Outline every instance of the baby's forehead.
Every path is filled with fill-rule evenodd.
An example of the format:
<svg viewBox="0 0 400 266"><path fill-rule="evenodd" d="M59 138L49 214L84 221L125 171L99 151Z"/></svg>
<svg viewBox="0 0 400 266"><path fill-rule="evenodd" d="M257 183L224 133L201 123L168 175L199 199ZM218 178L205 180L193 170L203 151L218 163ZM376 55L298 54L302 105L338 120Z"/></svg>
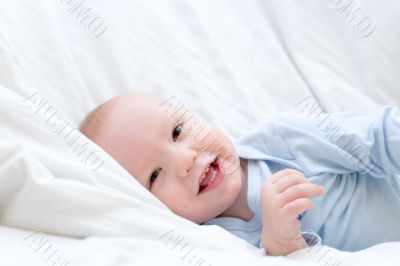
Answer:
<svg viewBox="0 0 400 266"><path fill-rule="evenodd" d="M113 108L110 108L110 120L111 124L118 124L122 123L126 126L141 125L141 126L150 125L154 123L159 123L166 119L169 119L169 117L162 105L162 100L157 98L146 95L140 94L129 94L124 97L120 97L116 99Z"/></svg>
<svg viewBox="0 0 400 266"><path fill-rule="evenodd" d="M159 111L160 107L161 100L155 97L141 93L126 93L114 98L114 112L116 108L118 111L128 112L137 112L142 115L146 115L146 111L155 112Z"/></svg>

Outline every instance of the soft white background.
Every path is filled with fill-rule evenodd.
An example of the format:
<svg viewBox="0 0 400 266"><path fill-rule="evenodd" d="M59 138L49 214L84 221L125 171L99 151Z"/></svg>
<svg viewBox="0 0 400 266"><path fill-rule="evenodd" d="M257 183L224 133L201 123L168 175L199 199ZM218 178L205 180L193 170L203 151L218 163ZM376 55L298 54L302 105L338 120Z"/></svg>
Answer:
<svg viewBox="0 0 400 266"><path fill-rule="evenodd" d="M109 157L105 166L94 174L72 154L38 117L21 104L22 99L37 92L51 103L73 127L77 127L87 113L100 103L126 90L138 90L157 94L164 98L175 96L201 116L220 127L233 138L239 136L271 114L278 112L297 112L295 104L310 95L327 111L373 111L386 104L400 106L399 74L400 64L400 27L398 23L400 3L394 0L353 1L353 9L360 8L360 16L370 17L377 30L365 39L336 7L336 1L325 0L245 1L186 1L182 0L156 1L85 1L84 5L93 9L109 28L96 39L76 17L77 13L69 11L65 1L27 0L12 1L0 0L0 38L1 132L1 224L10 226L76 237L107 237L83 240L67 245L73 239L57 240L68 250L79 250L75 264L119 265L123 262L176 265L178 258L162 245L156 237L175 227L212 265L243 264L301 265L281 259L263 257L257 249L217 228L200 227L173 215L163 205L142 189ZM10 248L0 256L9 265L21 265L24 257L17 255L26 250L20 243L21 232L4 228L1 232L7 237L0 245ZM361 256L363 265L382 265L391 258L377 248L375 254ZM386 251L393 256L400 246L387 245Z"/></svg>

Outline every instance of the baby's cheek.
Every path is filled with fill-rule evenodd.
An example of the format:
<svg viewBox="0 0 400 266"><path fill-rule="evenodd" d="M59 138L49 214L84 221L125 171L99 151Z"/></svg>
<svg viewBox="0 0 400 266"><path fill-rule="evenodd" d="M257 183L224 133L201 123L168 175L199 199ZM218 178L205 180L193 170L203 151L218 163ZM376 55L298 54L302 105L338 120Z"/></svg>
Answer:
<svg viewBox="0 0 400 266"><path fill-rule="evenodd" d="M225 162L225 171L226 175L231 175L237 173L239 170L240 172L240 161L236 154L231 153L226 159L227 159Z"/></svg>
<svg viewBox="0 0 400 266"><path fill-rule="evenodd" d="M176 214L182 217L192 220L193 219L192 215L193 215L192 209L193 211L193 207L189 201L187 201L178 198L178 197L174 199L171 198L165 202L163 203L168 206L168 208Z"/></svg>
<svg viewBox="0 0 400 266"><path fill-rule="evenodd" d="M228 148L227 143L223 137L217 129L211 127L209 128L208 129L208 133L207 138L203 141L202 146L203 144L203 150L207 151L208 153L213 154L223 155L229 151L229 146Z"/></svg>
<svg viewBox="0 0 400 266"><path fill-rule="evenodd" d="M215 145L217 141L218 143L217 137L214 131L211 127L204 126L193 135L193 139L197 145L201 150L206 151L213 148Z"/></svg>
<svg viewBox="0 0 400 266"><path fill-rule="evenodd" d="M172 206L178 206L178 203L183 201L184 196L184 192L180 190L175 188L174 186L168 185L163 185L165 186L160 186L156 192L154 193L156 197L169 207L172 208Z"/></svg>

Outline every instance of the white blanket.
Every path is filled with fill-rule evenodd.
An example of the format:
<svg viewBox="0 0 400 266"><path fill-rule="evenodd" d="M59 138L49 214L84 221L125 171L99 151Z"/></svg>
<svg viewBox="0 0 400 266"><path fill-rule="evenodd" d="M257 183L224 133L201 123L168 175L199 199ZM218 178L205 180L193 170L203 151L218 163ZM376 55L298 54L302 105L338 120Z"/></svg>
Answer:
<svg viewBox="0 0 400 266"><path fill-rule="evenodd" d="M125 90L140 90L156 93L163 97L175 96L200 115L224 129L231 137L238 137L271 113L297 110L297 103L311 95L327 111L351 110L375 110L384 103L400 106L398 70L400 66L399 38L400 27L396 24L400 9L397 1L367 1L353 4L363 16L370 16L377 29L369 36L352 25L334 1L233 1L120 1L0 1L0 143L0 223L5 226L29 230L15 235L18 240L15 252L0 253L2 265L21 265L23 258L18 256L18 249L21 245L38 255L43 265L55 259L56 255L44 263L44 249L34 252L49 234L66 236L54 240L54 249L59 246L60 260L70 260L72 265L160 265L177 265L178 261L190 265L240 265L328 265L337 260L340 265L394 265L399 259L400 242L388 243L355 253L342 252L323 246L320 251L303 250L284 258L265 257L259 249L215 226L199 226L175 215L144 189L117 163L98 147L74 130L87 112L103 101ZM325 248L333 255L330 263L318 258ZM70 238L79 238L70 245L56 244Z"/></svg>

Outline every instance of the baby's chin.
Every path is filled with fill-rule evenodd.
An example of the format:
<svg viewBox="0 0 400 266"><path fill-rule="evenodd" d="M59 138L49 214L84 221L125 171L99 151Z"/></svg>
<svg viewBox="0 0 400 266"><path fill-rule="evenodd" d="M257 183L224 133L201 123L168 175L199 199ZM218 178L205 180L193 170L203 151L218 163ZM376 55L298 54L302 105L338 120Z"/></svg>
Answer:
<svg viewBox="0 0 400 266"><path fill-rule="evenodd" d="M242 182L240 172L229 176L226 181L223 189L221 192L221 202L225 204L224 212L226 210L234 204L238 197L241 191L242 187Z"/></svg>
<svg viewBox="0 0 400 266"><path fill-rule="evenodd" d="M191 213L185 217L185 218L190 220L198 224L202 224L207 221L211 220L219 216L229 209L235 202L240 192L241 186L240 178L236 178L236 182L231 182L234 180L231 180L230 184L218 193L217 198L212 197L212 201L200 202L201 206L195 213Z"/></svg>
<svg viewBox="0 0 400 266"><path fill-rule="evenodd" d="M239 169L227 176L226 177L225 183L226 193L230 194L236 198L236 197L239 193L242 187L242 182L240 168Z"/></svg>

